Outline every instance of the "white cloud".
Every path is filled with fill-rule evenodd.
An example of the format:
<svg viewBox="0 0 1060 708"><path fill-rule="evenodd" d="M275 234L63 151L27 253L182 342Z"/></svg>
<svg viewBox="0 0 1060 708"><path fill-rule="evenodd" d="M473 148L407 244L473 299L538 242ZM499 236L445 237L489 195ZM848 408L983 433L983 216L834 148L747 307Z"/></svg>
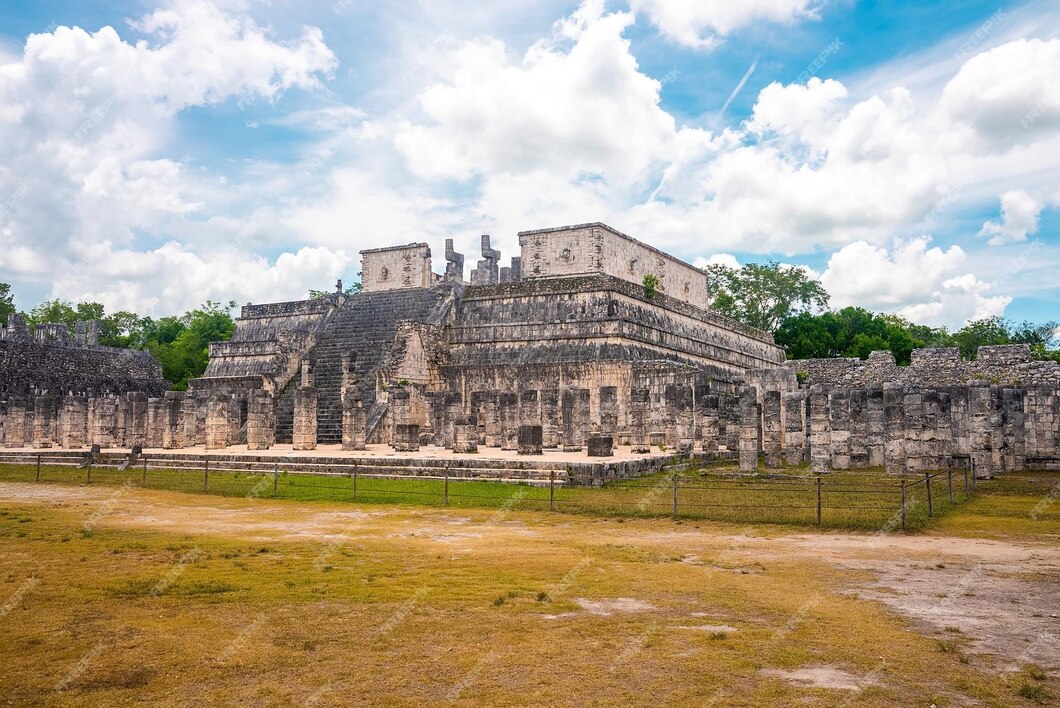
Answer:
<svg viewBox="0 0 1060 708"><path fill-rule="evenodd" d="M966 253L958 246L954 245L945 250L930 246L930 237L923 236L896 243L891 250L860 241L848 245L831 255L821 281L832 297L832 307L860 306L869 309L900 314L918 323L959 327L970 320L1002 314L1012 297L994 293L991 285L980 280L972 273L958 273L966 261Z"/></svg>
<svg viewBox="0 0 1060 708"><path fill-rule="evenodd" d="M1030 194L1019 190L1012 190L1001 195L1001 221L986 221L978 235L983 236L991 236L988 242L991 246L1026 240L1027 235L1037 233L1039 215L1043 207L1042 203Z"/></svg>
<svg viewBox="0 0 1060 708"><path fill-rule="evenodd" d="M753 23L763 21L781 24L790 24L798 20L817 19L822 0L631 0L630 6L633 11L646 14L664 36L682 45L700 49L707 49L717 46L729 34Z"/></svg>
<svg viewBox="0 0 1060 708"><path fill-rule="evenodd" d="M707 257L696 257L691 264L698 268L705 268L712 265L720 265L730 269L739 269L741 265L734 255L726 253L717 253Z"/></svg>
<svg viewBox="0 0 1060 708"><path fill-rule="evenodd" d="M52 282L52 294L69 299L78 295L63 289L70 279L51 279L49 274L78 272L78 292L132 292L124 281L136 273L124 271L115 282L106 275L116 263L90 258L100 248L118 248L111 257L125 263L143 264L146 254L135 249L141 236L185 225L203 209L206 198L217 204L219 180L188 171L181 161L160 156L170 138L176 114L188 107L218 103L232 98L273 100L291 88L316 89L337 63L318 28L304 28L294 40L277 40L243 13L226 11L206 0L175 0L129 24L145 36L137 42L124 41L111 26L92 33L76 27L60 27L49 33L29 35L20 56L3 58L0 68L0 195L9 195L0 211L0 252L14 255L0 259L0 278L9 274ZM176 269L157 271L159 289L186 282L196 276Z"/></svg>

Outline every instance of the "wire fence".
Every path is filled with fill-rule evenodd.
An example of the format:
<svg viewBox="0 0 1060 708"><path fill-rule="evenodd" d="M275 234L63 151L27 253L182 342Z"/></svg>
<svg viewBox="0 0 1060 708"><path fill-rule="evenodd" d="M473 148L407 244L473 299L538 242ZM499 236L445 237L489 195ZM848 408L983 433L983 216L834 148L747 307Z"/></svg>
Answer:
<svg viewBox="0 0 1060 708"><path fill-rule="evenodd" d="M598 478L573 476L564 470L506 470L503 477L471 478L467 470L441 467L416 475L381 473L376 467L338 463L298 465L304 469L286 469L278 463L220 461L204 458L143 456L131 461L79 459L66 455L21 453L0 455L0 480L48 483L121 485L155 489L244 497L399 504L653 517L657 516L752 523L785 523L831 527L915 530L974 495L976 481L970 470L951 468L898 477L862 471L813 476L794 469L783 473L739 473L680 464L651 476L604 482Z"/></svg>

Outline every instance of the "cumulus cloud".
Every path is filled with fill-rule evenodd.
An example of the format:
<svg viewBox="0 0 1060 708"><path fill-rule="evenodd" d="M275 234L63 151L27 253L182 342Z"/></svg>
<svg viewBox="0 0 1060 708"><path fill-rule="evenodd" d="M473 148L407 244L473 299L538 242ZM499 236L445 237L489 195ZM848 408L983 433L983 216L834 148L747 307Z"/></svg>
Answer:
<svg viewBox="0 0 1060 708"><path fill-rule="evenodd" d="M1044 205L1037 199L1022 190L1012 190L1001 195L1001 221L986 221L978 235L991 237L988 242L991 246L1026 240L1027 235L1037 233L1039 215Z"/></svg>
<svg viewBox="0 0 1060 708"><path fill-rule="evenodd" d="M112 26L92 32L76 27L59 27L52 32L29 35L20 56L2 59L0 72L0 195L9 195L0 214L0 252L18 255L0 259L0 276L45 274L38 265L47 261L49 272L81 271L81 280L99 278L96 288L81 286L81 292L119 292L122 284L103 281L110 262L93 259L102 244L118 244L122 249L107 256L130 262L143 261L135 246L142 233L164 232L175 223L185 222L202 210L204 192L216 199L217 180L208 186L178 160L158 156L169 138L175 116L185 108L222 102L231 98L272 100L289 88L316 89L337 63L318 28L305 28L295 39L278 41L246 15L224 11L208 0L177 0L130 23L144 38L135 42L123 40ZM186 282L188 274L176 269L157 273L163 281ZM53 293L72 298L61 279L53 285Z"/></svg>
<svg viewBox="0 0 1060 708"><path fill-rule="evenodd" d="M891 249L859 241L843 247L831 256L820 280L832 296L831 303L834 307L856 306L900 314L914 321L926 324L958 327L970 320L1002 314L1011 300L1010 296L994 293L991 285L980 280L974 274L958 272L966 263L966 253L957 244L945 249L930 246L931 239L928 235L896 242Z"/></svg>
<svg viewBox="0 0 1060 708"><path fill-rule="evenodd" d="M798 20L816 19L824 0L741 0L737 2L729 0L631 0L630 7L635 12L644 13L663 35L678 44L699 49L710 49L721 43L728 34L755 22L765 21L780 24L790 24Z"/></svg>

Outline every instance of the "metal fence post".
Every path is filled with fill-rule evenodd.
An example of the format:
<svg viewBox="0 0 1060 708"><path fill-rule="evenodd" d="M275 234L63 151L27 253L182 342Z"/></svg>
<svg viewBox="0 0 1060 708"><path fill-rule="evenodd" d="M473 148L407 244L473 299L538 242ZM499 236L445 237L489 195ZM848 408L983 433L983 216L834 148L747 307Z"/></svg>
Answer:
<svg viewBox="0 0 1060 708"><path fill-rule="evenodd" d="M969 467L965 467L964 472L964 489L965 499L968 499L970 496Z"/></svg>
<svg viewBox="0 0 1060 708"><path fill-rule="evenodd" d="M447 465L444 472L444 505L449 507L449 470Z"/></svg>
<svg viewBox="0 0 1060 708"><path fill-rule="evenodd" d="M146 488L147 472L147 459L145 455L143 459L142 473L142 477L141 486Z"/></svg>
<svg viewBox="0 0 1060 708"><path fill-rule="evenodd" d="M673 493L672 514L675 519L678 515L678 488L679 482L678 477L678 473L674 471L673 478Z"/></svg>
<svg viewBox="0 0 1060 708"><path fill-rule="evenodd" d="M953 478L952 461L948 466L947 473L948 495L948 499L950 504L952 505L954 501L953 486Z"/></svg>
<svg viewBox="0 0 1060 708"><path fill-rule="evenodd" d="M555 511L555 470L550 470L549 491L549 511Z"/></svg>
<svg viewBox="0 0 1060 708"><path fill-rule="evenodd" d="M816 479L816 503L817 523L818 527L822 527L822 479L819 474Z"/></svg>
<svg viewBox="0 0 1060 708"><path fill-rule="evenodd" d="M205 461L204 472L204 491L208 490L209 461L207 457Z"/></svg>
<svg viewBox="0 0 1060 708"><path fill-rule="evenodd" d="M358 492L358 472L356 466L353 473L353 498L356 500Z"/></svg>
<svg viewBox="0 0 1060 708"><path fill-rule="evenodd" d="M41 465L41 456L38 452L36 462L36 473L35 482L39 482L40 477Z"/></svg>
<svg viewBox="0 0 1060 708"><path fill-rule="evenodd" d="M931 517L933 513L932 499L931 486L931 478L930 473L925 473L926 494L927 498L927 502L928 516Z"/></svg>
<svg viewBox="0 0 1060 708"><path fill-rule="evenodd" d="M906 531L907 526L906 522L907 518L906 491L906 482L903 478L901 482L901 523L903 531Z"/></svg>
<svg viewBox="0 0 1060 708"><path fill-rule="evenodd" d="M273 495L274 499L277 495L278 489L278 484L279 470L278 463L276 463L274 469L274 486Z"/></svg>

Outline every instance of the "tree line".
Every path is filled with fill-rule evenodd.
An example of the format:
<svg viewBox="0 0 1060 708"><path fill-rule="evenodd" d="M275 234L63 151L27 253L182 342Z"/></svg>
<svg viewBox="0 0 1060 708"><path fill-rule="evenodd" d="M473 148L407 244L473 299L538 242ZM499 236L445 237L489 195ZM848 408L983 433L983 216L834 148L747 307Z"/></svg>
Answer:
<svg viewBox="0 0 1060 708"><path fill-rule="evenodd" d="M866 358L875 350L890 350L899 365L909 364L913 349L928 347L957 347L964 359L975 359L979 345L1028 344L1034 358L1060 361L1057 321L1014 323L1000 316L971 321L956 331L916 324L898 315L875 313L860 307L847 307L837 310L828 309L830 295L821 284L800 268L769 261L764 264L748 264L738 269L719 265L708 266L713 310L743 323L773 333L776 343L784 347L789 359L844 357Z"/></svg>

